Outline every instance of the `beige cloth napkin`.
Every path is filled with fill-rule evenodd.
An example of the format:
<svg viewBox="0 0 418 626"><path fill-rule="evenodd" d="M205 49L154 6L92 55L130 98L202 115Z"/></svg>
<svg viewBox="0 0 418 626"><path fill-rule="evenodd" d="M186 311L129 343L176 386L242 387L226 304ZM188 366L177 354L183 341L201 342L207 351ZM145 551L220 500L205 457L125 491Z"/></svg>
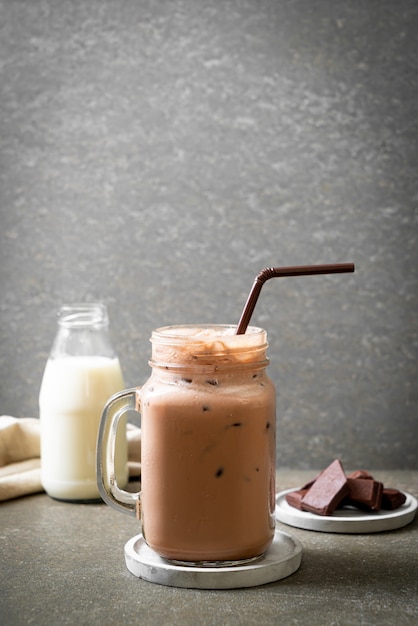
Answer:
<svg viewBox="0 0 418 626"><path fill-rule="evenodd" d="M4 415L0 417L0 502L18 497L43 491L40 476L40 421L35 418L18 418ZM128 423L127 429L129 477L140 477L140 428Z"/></svg>

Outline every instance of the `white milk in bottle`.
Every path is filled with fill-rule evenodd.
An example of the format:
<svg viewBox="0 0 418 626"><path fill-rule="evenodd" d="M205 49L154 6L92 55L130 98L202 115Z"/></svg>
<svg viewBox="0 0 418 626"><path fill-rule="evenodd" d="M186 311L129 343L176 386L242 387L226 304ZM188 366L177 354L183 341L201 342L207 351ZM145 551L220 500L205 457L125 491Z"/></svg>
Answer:
<svg viewBox="0 0 418 626"><path fill-rule="evenodd" d="M57 335L45 369L39 396L41 431L41 481L46 492L53 498L71 501L88 501L100 499L96 476L96 448L99 425L103 407L110 396L125 388L120 364L111 344L108 331L108 320L106 308L100 304L62 306L59 314ZM118 430L115 458L116 476L119 486L125 487L128 479L127 461L126 420Z"/></svg>

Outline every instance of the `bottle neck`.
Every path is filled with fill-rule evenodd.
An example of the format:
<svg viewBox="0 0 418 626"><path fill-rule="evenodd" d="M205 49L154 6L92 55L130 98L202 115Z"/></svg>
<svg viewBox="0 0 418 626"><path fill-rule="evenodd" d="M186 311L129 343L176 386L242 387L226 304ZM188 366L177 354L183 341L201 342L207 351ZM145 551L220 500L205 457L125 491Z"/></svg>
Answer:
<svg viewBox="0 0 418 626"><path fill-rule="evenodd" d="M66 328L74 330L86 328L91 329L98 329L107 328L109 325L109 321L106 306L100 303L87 303L85 304L63 305L58 312L58 325L62 328Z"/></svg>
<svg viewBox="0 0 418 626"><path fill-rule="evenodd" d="M63 305L58 314L58 331L49 357L54 358L68 356L101 356L113 358L115 357L109 334L109 321L105 305L97 303L77 305Z"/></svg>

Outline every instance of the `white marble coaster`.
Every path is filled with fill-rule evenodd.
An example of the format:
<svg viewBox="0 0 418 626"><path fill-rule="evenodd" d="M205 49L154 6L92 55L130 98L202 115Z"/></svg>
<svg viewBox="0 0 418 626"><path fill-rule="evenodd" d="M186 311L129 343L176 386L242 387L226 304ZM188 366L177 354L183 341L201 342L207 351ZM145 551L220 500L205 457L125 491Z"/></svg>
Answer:
<svg viewBox="0 0 418 626"><path fill-rule="evenodd" d="M128 570L136 576L150 582L168 586L201 589L227 589L257 586L277 581L294 573L300 566L302 554L302 546L298 540L283 532L276 530L273 542L267 553L261 558L255 562L243 565L219 568L215 567L195 567L174 565L158 556L145 542L141 533L130 539L125 546L125 560Z"/></svg>

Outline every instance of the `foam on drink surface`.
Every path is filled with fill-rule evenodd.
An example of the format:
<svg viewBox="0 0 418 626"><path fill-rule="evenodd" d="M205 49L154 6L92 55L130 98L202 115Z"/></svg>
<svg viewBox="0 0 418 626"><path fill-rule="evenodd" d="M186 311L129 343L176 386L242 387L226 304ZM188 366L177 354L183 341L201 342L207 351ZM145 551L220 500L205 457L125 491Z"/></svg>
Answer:
<svg viewBox="0 0 418 626"><path fill-rule="evenodd" d="M215 358L218 362L231 363L249 363L260 359L260 355L267 350L266 334L264 330L256 327L248 327L246 335L235 335L236 326L220 326L215 325L208 327L191 326L181 327L165 327L153 332L153 347L152 356L153 360L160 361L167 364L174 363L211 363Z"/></svg>

